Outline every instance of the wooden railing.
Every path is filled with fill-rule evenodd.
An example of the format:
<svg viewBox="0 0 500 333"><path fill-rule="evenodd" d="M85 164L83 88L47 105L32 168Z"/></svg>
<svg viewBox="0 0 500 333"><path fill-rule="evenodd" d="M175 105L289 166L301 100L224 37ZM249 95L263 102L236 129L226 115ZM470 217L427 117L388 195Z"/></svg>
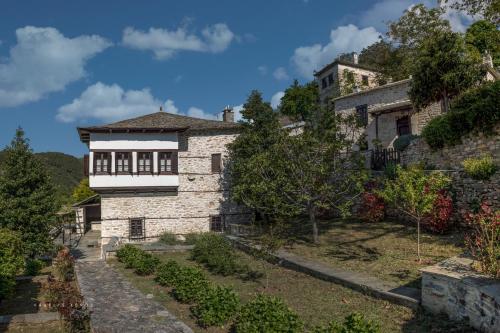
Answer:
<svg viewBox="0 0 500 333"><path fill-rule="evenodd" d="M400 152L392 148L388 148L390 149L372 150L371 159L371 168L374 170L384 170L388 164L400 164Z"/></svg>

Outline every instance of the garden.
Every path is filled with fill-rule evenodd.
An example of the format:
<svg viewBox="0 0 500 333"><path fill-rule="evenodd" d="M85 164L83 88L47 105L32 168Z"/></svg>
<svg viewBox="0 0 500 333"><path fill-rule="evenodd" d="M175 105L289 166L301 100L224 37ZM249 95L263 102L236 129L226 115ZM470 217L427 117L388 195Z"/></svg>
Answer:
<svg viewBox="0 0 500 333"><path fill-rule="evenodd" d="M151 294L173 314L197 332L329 332L447 332L451 329L466 329L442 318L373 298L335 284L317 279L305 274L283 268L269 263L259 254L250 255L234 249L224 236L212 234L197 237L193 250L162 253L153 255L131 245L121 246L116 255L118 260L111 259L110 263L120 271L143 293Z"/></svg>

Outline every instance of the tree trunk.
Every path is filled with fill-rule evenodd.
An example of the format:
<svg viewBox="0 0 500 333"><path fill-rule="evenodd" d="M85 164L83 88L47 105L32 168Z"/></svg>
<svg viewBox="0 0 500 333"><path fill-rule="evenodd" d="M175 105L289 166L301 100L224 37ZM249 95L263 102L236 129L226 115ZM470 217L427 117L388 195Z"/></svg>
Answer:
<svg viewBox="0 0 500 333"><path fill-rule="evenodd" d="M418 262L421 263L420 248L420 228L421 220L419 217L417 220L417 252Z"/></svg>
<svg viewBox="0 0 500 333"><path fill-rule="evenodd" d="M318 229L316 220L315 215L315 211L314 207L310 207L309 210L309 219L312 227L313 237L313 242L316 244L320 243L319 242Z"/></svg>
<svg viewBox="0 0 500 333"><path fill-rule="evenodd" d="M446 92L443 92L443 105L444 113L447 113L449 110L449 100L448 96Z"/></svg>

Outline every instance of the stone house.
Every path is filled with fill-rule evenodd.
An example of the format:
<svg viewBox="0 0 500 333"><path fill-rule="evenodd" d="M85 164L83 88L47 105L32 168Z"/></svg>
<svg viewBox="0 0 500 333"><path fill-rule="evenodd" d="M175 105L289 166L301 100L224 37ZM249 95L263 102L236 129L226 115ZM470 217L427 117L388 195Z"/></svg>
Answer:
<svg viewBox="0 0 500 333"><path fill-rule="evenodd" d="M230 202L224 172L224 163L227 156L227 144L233 141L240 131L240 125L234 122L234 113L229 109L225 109L222 121L206 120L163 112L159 112L106 125L78 128L80 140L88 146L89 154L85 158L85 167L88 172L90 188L99 194L99 201L91 200L94 216L99 213L99 218L92 221L92 229L101 229L102 244L106 244L113 236L125 241L139 240L144 241L154 240L164 232L182 235L193 232L220 231L226 225L250 220L251 215L248 211ZM83 213L82 208L86 209L87 201L74 208ZM80 222L88 224L85 218Z"/></svg>

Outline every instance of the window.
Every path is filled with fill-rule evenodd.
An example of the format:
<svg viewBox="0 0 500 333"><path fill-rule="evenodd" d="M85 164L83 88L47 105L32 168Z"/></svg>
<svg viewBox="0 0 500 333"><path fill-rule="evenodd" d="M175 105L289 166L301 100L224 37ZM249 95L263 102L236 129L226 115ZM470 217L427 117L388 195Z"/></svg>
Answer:
<svg viewBox="0 0 500 333"><path fill-rule="evenodd" d="M144 218L132 218L130 219L130 223L129 238L132 239L143 239L145 238L144 221L145 223Z"/></svg>
<svg viewBox="0 0 500 333"><path fill-rule="evenodd" d="M367 105L365 104L356 107L356 113L359 121L361 125L366 126L368 123L368 118Z"/></svg>
<svg viewBox="0 0 500 333"><path fill-rule="evenodd" d="M152 162L152 152L138 152L137 155L138 156L137 161L137 172L141 174L148 174L152 173L153 169Z"/></svg>
<svg viewBox="0 0 500 333"><path fill-rule="evenodd" d="M364 86L368 86L369 84L369 80L367 79L369 79L367 75L362 75L362 85Z"/></svg>
<svg viewBox="0 0 500 333"><path fill-rule="evenodd" d="M222 168L221 167L222 162L221 159L221 154L212 154L211 163L211 169L212 173L220 173Z"/></svg>
<svg viewBox="0 0 500 333"><path fill-rule="evenodd" d="M404 116L396 121L397 128L397 132L399 136L405 135L407 134L411 134L410 120L408 116Z"/></svg>
<svg viewBox="0 0 500 333"><path fill-rule="evenodd" d="M322 80L322 89L323 89L327 88L328 84L327 86L327 80L328 79L324 78Z"/></svg>
<svg viewBox="0 0 500 333"><path fill-rule="evenodd" d="M94 152L94 173L97 174L110 174L111 170L110 164L110 153L106 152Z"/></svg>
<svg viewBox="0 0 500 333"><path fill-rule="evenodd" d="M328 75L328 84L331 85L334 83L333 73L332 73Z"/></svg>
<svg viewBox="0 0 500 333"><path fill-rule="evenodd" d="M223 230L223 228L222 219L220 215L210 216L210 231L215 232L222 232Z"/></svg>
<svg viewBox="0 0 500 333"><path fill-rule="evenodd" d="M130 173L132 171L131 168L131 153L127 152L116 152L115 155L115 172L118 174Z"/></svg>

